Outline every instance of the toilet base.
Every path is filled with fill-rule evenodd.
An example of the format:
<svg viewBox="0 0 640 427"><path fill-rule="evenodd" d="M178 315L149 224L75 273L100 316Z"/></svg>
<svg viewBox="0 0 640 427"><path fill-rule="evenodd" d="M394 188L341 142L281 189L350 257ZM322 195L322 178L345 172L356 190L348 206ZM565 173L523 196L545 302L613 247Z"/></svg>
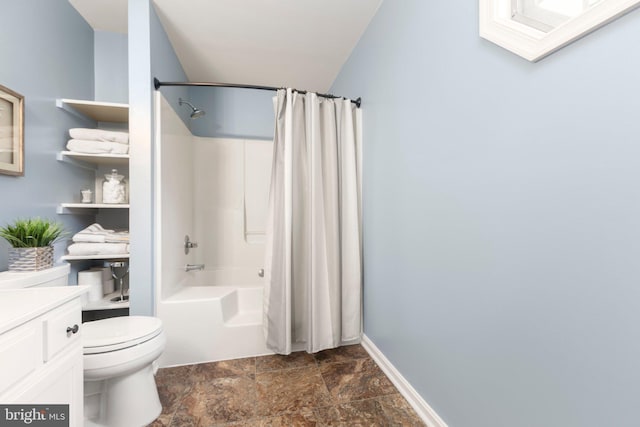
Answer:
<svg viewBox="0 0 640 427"><path fill-rule="evenodd" d="M136 372L128 375L97 381L85 381L85 394L84 398L85 412L85 426L104 427L137 427L149 424L159 416L162 410L153 373L153 367L149 364Z"/></svg>

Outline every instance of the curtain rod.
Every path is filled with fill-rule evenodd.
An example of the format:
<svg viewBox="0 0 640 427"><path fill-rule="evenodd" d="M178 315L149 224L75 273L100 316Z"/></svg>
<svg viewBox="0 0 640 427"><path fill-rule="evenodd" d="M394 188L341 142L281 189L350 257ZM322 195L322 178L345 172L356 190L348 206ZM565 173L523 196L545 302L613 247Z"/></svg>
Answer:
<svg viewBox="0 0 640 427"><path fill-rule="evenodd" d="M161 82L155 76L153 80L155 89L157 90L162 86L190 86L213 87L220 87L239 88L248 89L265 90L276 91L282 88L267 86L222 83L212 82ZM317 96L327 98L334 99L343 98L330 94L323 94L317 93ZM355 104L359 109L361 105L361 99L360 97L355 100L349 99L349 101ZM297 93L306 94L308 91L295 90Z"/></svg>

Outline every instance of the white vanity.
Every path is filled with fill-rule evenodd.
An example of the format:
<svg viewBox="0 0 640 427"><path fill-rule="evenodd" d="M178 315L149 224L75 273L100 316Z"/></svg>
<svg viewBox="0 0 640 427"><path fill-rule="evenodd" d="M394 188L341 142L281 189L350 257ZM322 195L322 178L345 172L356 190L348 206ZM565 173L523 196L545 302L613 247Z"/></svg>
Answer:
<svg viewBox="0 0 640 427"><path fill-rule="evenodd" d="M80 427L83 422L83 348L81 338L81 296L87 288L75 286L20 289L0 289L0 404L69 404L70 426Z"/></svg>

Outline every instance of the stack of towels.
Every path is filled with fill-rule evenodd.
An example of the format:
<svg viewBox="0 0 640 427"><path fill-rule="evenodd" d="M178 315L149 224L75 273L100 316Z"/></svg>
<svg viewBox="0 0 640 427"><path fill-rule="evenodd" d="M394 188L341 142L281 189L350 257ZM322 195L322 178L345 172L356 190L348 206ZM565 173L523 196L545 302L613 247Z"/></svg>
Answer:
<svg viewBox="0 0 640 427"><path fill-rule="evenodd" d="M75 128L68 130L71 138L67 144L68 151L90 154L127 154L129 151L129 136L128 132L109 131L100 129Z"/></svg>
<svg viewBox="0 0 640 427"><path fill-rule="evenodd" d="M73 243L68 248L69 255L120 255L129 253L129 235L128 231L117 231L105 229L99 224L95 223L74 235L72 239Z"/></svg>

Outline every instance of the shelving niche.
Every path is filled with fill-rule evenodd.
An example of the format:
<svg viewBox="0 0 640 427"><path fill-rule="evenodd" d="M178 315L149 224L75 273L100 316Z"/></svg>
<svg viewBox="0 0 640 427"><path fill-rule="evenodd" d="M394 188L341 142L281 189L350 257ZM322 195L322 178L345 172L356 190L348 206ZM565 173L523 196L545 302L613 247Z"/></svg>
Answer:
<svg viewBox="0 0 640 427"><path fill-rule="evenodd" d="M57 99L56 106L65 110L73 114L84 116L99 122L122 123L128 123L129 104L105 102L81 100L69 99Z"/></svg>
<svg viewBox="0 0 640 427"><path fill-rule="evenodd" d="M88 154L61 150L56 155L56 160L75 166L94 170L96 175L93 196L94 202L85 204L78 201L74 201L59 203L56 210L58 214L87 215L98 215L102 212L120 212L129 209L130 204L109 204L99 203L102 198L102 176L113 168L117 169L126 176L129 177L129 154ZM115 124L116 128L128 123L129 105L127 104L69 99L56 99L56 106L74 115L88 118L100 123ZM101 255L63 255L60 260L69 262L92 261L128 260L130 254ZM129 302L114 303L109 300L115 295L106 295L101 301L89 302L82 307L84 311L129 308ZM127 228L129 223L127 214Z"/></svg>

